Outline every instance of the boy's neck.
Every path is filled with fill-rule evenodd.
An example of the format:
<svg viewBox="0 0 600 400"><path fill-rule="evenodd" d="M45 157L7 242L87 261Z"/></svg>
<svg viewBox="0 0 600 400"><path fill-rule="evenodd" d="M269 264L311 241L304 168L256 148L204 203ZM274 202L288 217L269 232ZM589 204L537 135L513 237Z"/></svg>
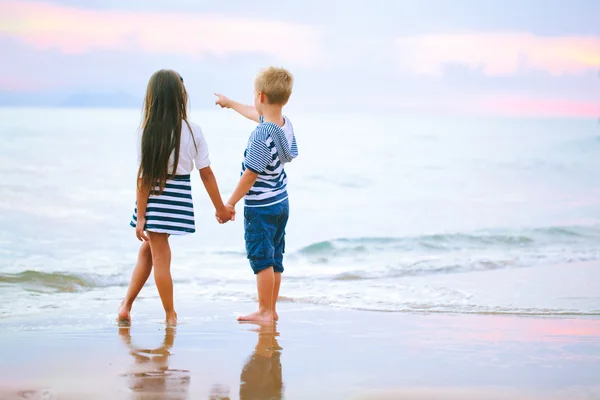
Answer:
<svg viewBox="0 0 600 400"><path fill-rule="evenodd" d="M285 122L282 113L282 106L271 105L263 108L263 122L271 122L276 124L279 126L283 126Z"/></svg>

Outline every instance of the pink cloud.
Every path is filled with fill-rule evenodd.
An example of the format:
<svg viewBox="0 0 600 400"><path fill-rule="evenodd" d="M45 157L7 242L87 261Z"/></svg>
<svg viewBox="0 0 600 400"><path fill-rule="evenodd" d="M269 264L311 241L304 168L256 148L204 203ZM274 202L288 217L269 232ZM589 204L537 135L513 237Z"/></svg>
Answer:
<svg viewBox="0 0 600 400"><path fill-rule="evenodd" d="M590 118L595 119L600 118L600 101L557 98L546 98L527 95L504 93L440 93L435 96L426 95L419 97L388 96L378 97L378 101L391 109L418 112L427 112L435 114L444 114L470 116L486 115L491 116L559 118Z"/></svg>
<svg viewBox="0 0 600 400"><path fill-rule="evenodd" d="M0 3L0 33L17 39L39 50L57 49L64 53L73 54L102 50L156 54L170 54L200 57L207 55L224 56L237 53L252 53L275 57L283 62L302 66L313 67L319 64L322 56L321 32L313 27L299 24L258 19L240 18L214 14L140 12L109 10L87 10L61 6L43 2L25 3L10 0Z"/></svg>
<svg viewBox="0 0 600 400"><path fill-rule="evenodd" d="M33 92L37 91L51 87L48 83L41 83L38 81L27 80L19 78L3 76L0 76L0 91L13 92Z"/></svg>
<svg viewBox="0 0 600 400"><path fill-rule="evenodd" d="M497 115L519 116L532 117L565 117L588 118L600 118L600 102L597 103L564 99L545 99L515 96L496 96L486 98L478 102L477 109Z"/></svg>
<svg viewBox="0 0 600 400"><path fill-rule="evenodd" d="M591 36L575 36L541 37L526 33L469 33L465 34L437 34L398 38L396 44L399 66L403 69L425 75L440 75L443 65L451 63L461 64L474 69L481 69L487 76L501 76L512 75L522 71L544 71L552 75L575 74L600 68L600 38Z"/></svg>

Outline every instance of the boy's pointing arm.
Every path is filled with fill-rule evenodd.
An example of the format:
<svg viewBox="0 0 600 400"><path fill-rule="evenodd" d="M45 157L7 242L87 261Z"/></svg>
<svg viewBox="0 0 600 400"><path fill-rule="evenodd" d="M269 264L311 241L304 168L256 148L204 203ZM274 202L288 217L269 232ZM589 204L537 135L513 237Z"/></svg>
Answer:
<svg viewBox="0 0 600 400"><path fill-rule="evenodd" d="M260 117L254 106L244 104L234 101L223 95L215 93L216 98L215 104L221 106L221 108L228 108L232 109L237 112L241 115L255 122L260 123Z"/></svg>

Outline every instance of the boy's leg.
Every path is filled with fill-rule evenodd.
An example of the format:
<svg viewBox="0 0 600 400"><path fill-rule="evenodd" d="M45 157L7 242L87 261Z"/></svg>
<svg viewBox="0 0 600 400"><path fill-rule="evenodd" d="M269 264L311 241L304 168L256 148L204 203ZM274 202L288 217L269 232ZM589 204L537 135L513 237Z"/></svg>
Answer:
<svg viewBox="0 0 600 400"><path fill-rule="evenodd" d="M281 284L282 274L284 270L283 263L283 256L285 252L285 230L287 225L289 214L289 204L288 199L278 205L278 212L277 229L274 238L274 258L275 262L274 269L273 309L273 317L276 322L278 319L278 315L276 309Z"/></svg>
<svg viewBox="0 0 600 400"><path fill-rule="evenodd" d="M238 317L238 321L273 322L273 296L274 276L273 267L269 267L262 270L256 274L257 280L258 304L258 311L245 316Z"/></svg>
<svg viewBox="0 0 600 400"><path fill-rule="evenodd" d="M244 212L244 219L245 237L247 257L256 276L257 281L258 303L258 311L248 315L238 317L238 321L273 322L273 297L275 281L274 270L275 261L273 240L276 231L277 217L276 210L273 206L263 207L253 208L245 207Z"/></svg>
<svg viewBox="0 0 600 400"><path fill-rule="evenodd" d="M127 293L119 308L118 315L118 321L122 323L127 323L131 321L130 313L133 303L137 297L142 288L145 284L152 270L152 258L150 246L148 242L143 242L139 251L137 263L133 271Z"/></svg>
<svg viewBox="0 0 600 400"><path fill-rule="evenodd" d="M277 322L279 318L276 309L279 292L281 284L282 273L280 272L274 272L274 277L273 298L273 320Z"/></svg>
<svg viewBox="0 0 600 400"><path fill-rule="evenodd" d="M175 325L177 322L177 315L174 308L173 295L173 284L170 270L171 262L171 252L168 240L169 235L161 233L148 232L154 270L154 277L158 290L166 315L166 323L169 325Z"/></svg>

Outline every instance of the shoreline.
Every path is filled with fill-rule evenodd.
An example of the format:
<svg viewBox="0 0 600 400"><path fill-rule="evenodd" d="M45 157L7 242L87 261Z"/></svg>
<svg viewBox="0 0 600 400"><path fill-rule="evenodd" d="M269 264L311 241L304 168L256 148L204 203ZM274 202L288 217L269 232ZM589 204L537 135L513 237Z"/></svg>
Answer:
<svg viewBox="0 0 600 400"><path fill-rule="evenodd" d="M113 320L99 320L94 310L74 323L70 319L39 321L33 324L0 328L0 398L5 399L130 399L193 399L260 398L267 395L277 399L280 388L286 399L394 399L408 396L412 399L459 398L511 399L515 398L588 399L600 395L600 318L528 317L504 315L465 315L368 312L282 305L276 331L252 324L237 324L233 310L246 311L252 304L205 301L194 307L182 307L181 314L187 316L172 333L156 319L142 318L152 304L140 304L137 318L130 329L119 329Z"/></svg>
<svg viewBox="0 0 600 400"><path fill-rule="evenodd" d="M392 299L386 298L373 291L349 298L344 296L344 291L332 291L332 296L303 295L298 288L298 284L304 282L293 276L284 279L284 287L278 304L289 309L314 309L418 315L492 315L577 318L600 317L598 305L600 289L600 264L596 261L554 264L465 272L427 274L401 277L390 281L384 289L395 288L398 296ZM38 305L43 295L45 306L31 313L17 301L17 315L0 315L0 328L24 325L46 325L49 320L65 320L65 314L77 324L82 319L88 321L87 315L90 311L96 313L98 322L111 322L126 289L124 285L57 293L29 291L23 291L24 296L35 295ZM256 293L253 280L237 285L233 291L205 291L205 295L198 295L196 289L198 284L182 281L175 283L175 301L178 309L195 309L205 303L223 305L223 312L243 315L254 311ZM141 292L132 314L140 313L140 319L156 319L162 309L155 285L151 281ZM193 318L198 312L180 313L180 318ZM228 300L212 300L216 295L224 297ZM331 280L331 285L339 285L341 281ZM352 280L354 284L360 284L360 280ZM446 297L435 298L436 293ZM30 302L24 306L34 305Z"/></svg>

